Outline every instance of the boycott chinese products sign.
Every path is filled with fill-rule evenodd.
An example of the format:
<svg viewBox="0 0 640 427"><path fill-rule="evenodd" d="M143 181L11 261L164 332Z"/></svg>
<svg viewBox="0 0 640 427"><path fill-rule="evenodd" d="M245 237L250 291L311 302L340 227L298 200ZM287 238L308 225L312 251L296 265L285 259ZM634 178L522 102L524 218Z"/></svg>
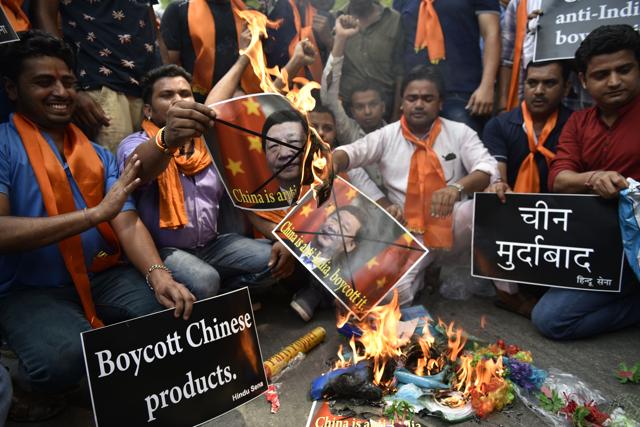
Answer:
<svg viewBox="0 0 640 427"><path fill-rule="evenodd" d="M398 282L427 252L426 248L382 208L342 178L337 178L334 182L331 194L325 203L317 207L311 191L307 193L274 230L274 234L313 275L349 310L360 319L380 301Z"/></svg>
<svg viewBox="0 0 640 427"><path fill-rule="evenodd" d="M542 61L558 59L573 59L576 50L589 33L596 28L605 25L627 24L633 26L637 31L640 24L640 3L636 0L542 0L542 9L544 13L539 18L535 44L534 61Z"/></svg>
<svg viewBox="0 0 640 427"><path fill-rule="evenodd" d="M87 332L81 335L95 418L97 427L144 426L171 427L199 425L251 400L266 391L267 385L248 289L242 289L197 302L189 320L175 319L172 309Z"/></svg>
<svg viewBox="0 0 640 427"><path fill-rule="evenodd" d="M19 39L6 14L3 8L0 4L0 44L11 42L18 41Z"/></svg>
<svg viewBox="0 0 640 427"><path fill-rule="evenodd" d="M218 103L210 106L217 112L216 126L205 134L205 139L213 157L215 166L235 207L256 210L270 210L286 208L297 201L305 172L305 159L311 159L307 155L312 149L314 154L322 144L310 132L306 118L293 107L282 95L265 93L245 96Z"/></svg>
<svg viewBox="0 0 640 427"><path fill-rule="evenodd" d="M616 203L591 195L525 194L508 193L506 204L502 204L496 195L491 193L475 193L472 269L472 276L515 282L582 290L619 292L622 268L624 260Z"/></svg>

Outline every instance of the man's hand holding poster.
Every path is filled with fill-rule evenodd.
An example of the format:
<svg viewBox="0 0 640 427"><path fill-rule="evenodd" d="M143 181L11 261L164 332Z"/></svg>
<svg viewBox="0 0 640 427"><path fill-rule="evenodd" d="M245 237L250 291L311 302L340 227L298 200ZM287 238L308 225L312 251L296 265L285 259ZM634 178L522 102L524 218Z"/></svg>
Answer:
<svg viewBox="0 0 640 427"><path fill-rule="evenodd" d="M360 319L376 305L428 251L409 232L378 205L340 177L334 181L332 192L328 200L318 208L311 192L307 193L275 229L274 233L306 268L348 309Z"/></svg>
<svg viewBox="0 0 640 427"><path fill-rule="evenodd" d="M325 146L310 128L306 118L281 95L264 93L240 97L212 105L217 114L215 127L204 136L214 159L214 163L235 206L240 208L256 210L270 210L287 208L299 199L301 184L308 184L313 177L309 170L320 162L314 162L319 156L327 160L330 155ZM330 162L325 161L316 175L330 169Z"/></svg>

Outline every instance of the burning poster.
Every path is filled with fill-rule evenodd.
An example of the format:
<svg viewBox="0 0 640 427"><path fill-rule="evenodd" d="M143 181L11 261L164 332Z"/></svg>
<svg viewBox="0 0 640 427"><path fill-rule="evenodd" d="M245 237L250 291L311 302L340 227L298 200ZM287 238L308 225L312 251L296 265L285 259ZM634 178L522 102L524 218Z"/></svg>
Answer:
<svg viewBox="0 0 640 427"><path fill-rule="evenodd" d="M274 234L315 277L349 310L360 319L381 301L385 296L427 252L426 248L382 208L343 179L337 177L328 200L317 208L311 192L307 193L274 230Z"/></svg>
<svg viewBox="0 0 640 427"><path fill-rule="evenodd" d="M280 95L263 93L245 96L218 103L211 106L218 113L215 127L204 135L213 157L215 166L235 207L254 210L270 210L288 207L297 201L302 183L310 183L310 158L318 156L318 151L324 148L314 132L310 130L306 117L295 108L287 99Z"/></svg>

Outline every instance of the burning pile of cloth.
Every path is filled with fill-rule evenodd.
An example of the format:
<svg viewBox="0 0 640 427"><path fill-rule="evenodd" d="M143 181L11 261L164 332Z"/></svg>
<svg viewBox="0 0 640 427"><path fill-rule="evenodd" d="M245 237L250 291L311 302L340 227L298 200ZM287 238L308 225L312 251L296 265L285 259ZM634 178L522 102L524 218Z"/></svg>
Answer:
<svg viewBox="0 0 640 427"><path fill-rule="evenodd" d="M339 348L336 361L331 370L314 380L311 387L312 400L332 401L331 408L343 415L364 417L377 412L394 419L406 420L408 426L414 418L422 419L427 416L436 416L450 422L458 422L475 417L484 418L512 403L517 396L539 416L554 425L573 425L580 418L586 426L637 426L620 406L610 413L599 411L605 400L598 391L594 390L574 376L553 369L548 372L534 366L531 353L500 341L486 346L459 328L440 320L435 323L423 306L400 310L395 296L390 304L376 307L362 320L353 319L348 314L338 319L338 331L349 339L348 349Z"/></svg>

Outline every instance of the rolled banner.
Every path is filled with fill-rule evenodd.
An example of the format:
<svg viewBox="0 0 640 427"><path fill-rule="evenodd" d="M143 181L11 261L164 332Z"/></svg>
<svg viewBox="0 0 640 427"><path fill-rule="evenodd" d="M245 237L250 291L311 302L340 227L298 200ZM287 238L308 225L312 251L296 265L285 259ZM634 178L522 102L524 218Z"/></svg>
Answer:
<svg viewBox="0 0 640 427"><path fill-rule="evenodd" d="M315 347L325 339L326 335L326 330L321 327L317 327L291 344L283 348L277 353L264 362L265 373L269 379L283 370L296 355L301 352L306 353Z"/></svg>

